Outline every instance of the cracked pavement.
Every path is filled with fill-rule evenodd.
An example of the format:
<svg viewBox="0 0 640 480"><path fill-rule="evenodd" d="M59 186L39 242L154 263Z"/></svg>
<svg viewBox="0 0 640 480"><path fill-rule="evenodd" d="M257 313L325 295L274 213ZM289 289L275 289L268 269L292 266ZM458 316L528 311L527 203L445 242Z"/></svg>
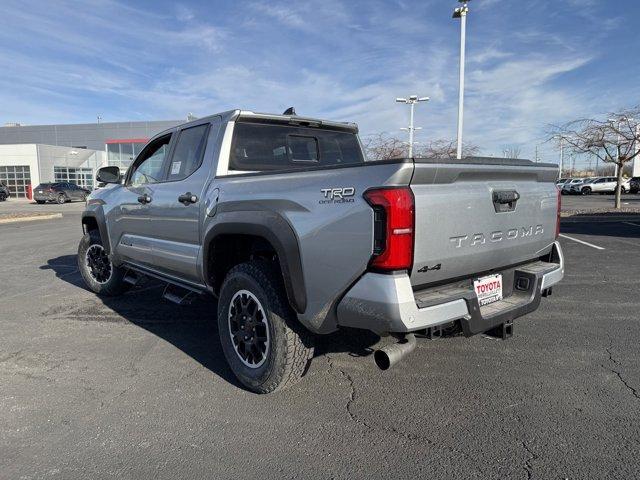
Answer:
<svg viewBox="0 0 640 480"><path fill-rule="evenodd" d="M605 247L602 252L571 241L562 241L568 265L566 278L533 314L516 321L514 337L506 342L483 337L420 340L415 352L388 372L376 371L370 353L376 344L389 342L366 333L347 331L321 338L312 367L301 384L283 392L263 397L241 390L225 364L216 337L214 299L202 299L185 308L160 300L161 286L151 282L118 299L101 299L82 288L74 257L80 234L79 204L61 206L64 219L0 226L0 332L0 478L112 478L127 479L156 478L416 478L633 478L640 469L640 277L640 228L629 224L564 224L563 233Z"/></svg>

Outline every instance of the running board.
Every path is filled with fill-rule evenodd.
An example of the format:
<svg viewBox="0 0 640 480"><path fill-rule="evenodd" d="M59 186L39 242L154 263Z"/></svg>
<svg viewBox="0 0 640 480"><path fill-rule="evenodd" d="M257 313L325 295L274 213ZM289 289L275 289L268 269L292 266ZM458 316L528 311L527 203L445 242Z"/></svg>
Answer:
<svg viewBox="0 0 640 480"><path fill-rule="evenodd" d="M123 279L124 282L129 284L133 286L137 286L140 282L141 284L142 276L136 273L131 270L128 270Z"/></svg>
<svg viewBox="0 0 640 480"><path fill-rule="evenodd" d="M167 283L164 289L163 294L163 298L171 302L182 306L191 304L195 298L199 294L192 290L184 288L178 286L173 284Z"/></svg>

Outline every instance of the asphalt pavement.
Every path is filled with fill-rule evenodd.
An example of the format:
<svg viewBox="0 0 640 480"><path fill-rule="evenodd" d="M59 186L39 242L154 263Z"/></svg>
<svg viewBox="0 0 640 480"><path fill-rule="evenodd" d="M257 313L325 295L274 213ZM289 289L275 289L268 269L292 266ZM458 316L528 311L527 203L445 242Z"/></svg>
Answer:
<svg viewBox="0 0 640 480"><path fill-rule="evenodd" d="M101 299L84 288L75 264L82 204L31 206L24 207L64 212L61 219L0 225L0 479L291 478L541 478L636 478L640 469L640 279L640 222L593 223L588 221L563 224L561 240L567 260L567 276L535 313L516 321L514 336L506 342L481 336L419 341L418 349L390 371L380 372L374 367L370 349L381 339L371 334L348 331L321 338L311 370L299 385L278 394L259 396L241 389L226 366L216 336L214 299L202 299L185 308L161 300L161 286L150 282L117 299Z"/></svg>
<svg viewBox="0 0 640 480"><path fill-rule="evenodd" d="M562 195L562 207L563 211L578 210L603 209L614 208L615 204L615 199L614 195L608 195L593 194L588 196L576 195ZM621 206L624 208L640 208L640 194L625 194L621 196Z"/></svg>

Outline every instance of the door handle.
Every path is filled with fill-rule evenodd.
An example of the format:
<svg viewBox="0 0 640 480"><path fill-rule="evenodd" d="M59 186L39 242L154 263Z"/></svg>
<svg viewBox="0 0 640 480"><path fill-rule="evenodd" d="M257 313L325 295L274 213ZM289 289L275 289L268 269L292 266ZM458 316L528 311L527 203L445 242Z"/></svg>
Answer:
<svg viewBox="0 0 640 480"><path fill-rule="evenodd" d="M138 197L138 202L142 204L146 204L151 202L152 200L152 198L147 194L145 194Z"/></svg>
<svg viewBox="0 0 640 480"><path fill-rule="evenodd" d="M178 201L184 205L187 206L188 204L192 204L197 202L198 201L198 197L190 192L186 192L188 193L183 194L178 197Z"/></svg>

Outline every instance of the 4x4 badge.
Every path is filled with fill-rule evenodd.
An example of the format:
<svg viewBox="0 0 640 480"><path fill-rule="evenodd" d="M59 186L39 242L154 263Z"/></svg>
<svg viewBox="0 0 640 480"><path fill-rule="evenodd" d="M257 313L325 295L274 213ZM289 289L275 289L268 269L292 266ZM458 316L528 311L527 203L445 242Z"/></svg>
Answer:
<svg viewBox="0 0 640 480"><path fill-rule="evenodd" d="M418 270L418 273L424 273L430 271L439 270L441 269L441 265L440 263L433 266L434 267L425 266Z"/></svg>

